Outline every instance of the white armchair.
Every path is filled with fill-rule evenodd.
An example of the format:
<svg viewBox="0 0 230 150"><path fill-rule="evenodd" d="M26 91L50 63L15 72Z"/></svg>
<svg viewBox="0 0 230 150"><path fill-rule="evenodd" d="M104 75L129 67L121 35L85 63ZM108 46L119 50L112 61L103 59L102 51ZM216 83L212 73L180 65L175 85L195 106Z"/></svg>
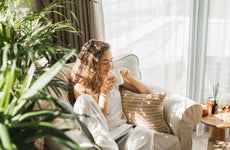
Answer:
<svg viewBox="0 0 230 150"><path fill-rule="evenodd" d="M199 122L202 115L202 109L200 105L193 101L182 96L178 95L166 91L167 95L163 105L163 110L164 118L172 133L169 134L157 132L154 132L154 150L192 150L192 132L195 125ZM114 67L125 67L130 69L132 74L136 77L140 79L141 77L141 73L139 69L139 64L137 56L130 54L127 54L116 57L115 56ZM90 149L91 144L89 142L79 130L76 126L75 130L69 131L66 134L68 135L85 149ZM64 66L57 76L60 77L68 82L70 71L73 64L68 64ZM58 144L53 142L52 140L48 139L45 144L51 149L67 149L62 146ZM152 92L161 92L165 89L160 88L147 84L150 88ZM66 123L62 123L64 122L59 120L53 123L60 128L66 128ZM62 95L61 99L66 100L68 99L68 91L62 91ZM55 93L50 93L54 96L56 96ZM73 121L72 124L76 124ZM72 127L76 125L72 125Z"/></svg>
<svg viewBox="0 0 230 150"><path fill-rule="evenodd" d="M163 108L164 118L169 127L172 133L170 134L155 132L154 139L154 144L155 150L177 150L175 149L184 150L192 150L192 133L193 129L197 123L199 123L200 119L202 115L202 109L200 105L192 100L168 91L164 89L153 85L153 83L146 83L152 92L166 92L167 94L164 101ZM141 79L141 73L139 69L139 61L137 56L132 54L123 54L115 57L114 66L118 68L123 67L129 68L131 72L136 78Z"/></svg>

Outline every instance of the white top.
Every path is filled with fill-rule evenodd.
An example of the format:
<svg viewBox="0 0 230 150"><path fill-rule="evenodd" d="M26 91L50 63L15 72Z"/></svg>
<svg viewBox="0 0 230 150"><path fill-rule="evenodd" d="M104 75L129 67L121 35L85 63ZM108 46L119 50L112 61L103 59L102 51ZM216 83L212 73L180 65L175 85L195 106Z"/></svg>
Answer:
<svg viewBox="0 0 230 150"><path fill-rule="evenodd" d="M127 120L124 115L123 112L121 97L120 93L119 88L117 85L109 94L108 99L108 110L107 114L108 114L106 118L108 125L110 131L114 129L127 122Z"/></svg>
<svg viewBox="0 0 230 150"><path fill-rule="evenodd" d="M120 94L119 87L117 86L109 93L108 102L108 110L107 114L108 114L106 118L110 133L113 139L115 140L128 133L129 129L133 126L131 125L126 123L127 121L127 120L123 112L121 96Z"/></svg>

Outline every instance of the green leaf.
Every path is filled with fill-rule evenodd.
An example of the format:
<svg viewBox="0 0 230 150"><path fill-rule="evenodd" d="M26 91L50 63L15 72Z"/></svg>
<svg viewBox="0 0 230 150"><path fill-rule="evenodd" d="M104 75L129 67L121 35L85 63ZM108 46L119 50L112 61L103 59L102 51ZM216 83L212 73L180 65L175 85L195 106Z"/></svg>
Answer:
<svg viewBox="0 0 230 150"><path fill-rule="evenodd" d="M2 145L4 149L11 150L13 149L13 143L11 143L10 136L8 132L7 128L4 124L0 123L0 137L1 143L4 145Z"/></svg>
<svg viewBox="0 0 230 150"><path fill-rule="evenodd" d="M57 101L52 101L54 102L56 106L60 107L63 111L64 112L70 114L72 114L72 117L76 120L78 124L81 128L83 131L83 132L90 141L92 144L96 145L95 141L92 135L85 124L86 123L81 122L79 118L79 115L75 114L73 111L73 110L72 106L68 103L64 101L60 100L55 100ZM84 117L88 117L90 116L84 115L82 116Z"/></svg>
<svg viewBox="0 0 230 150"><path fill-rule="evenodd" d="M216 99L218 94L219 88L219 83L217 83L217 84L213 86L213 95L214 99Z"/></svg>
<svg viewBox="0 0 230 150"><path fill-rule="evenodd" d="M3 91L3 95L1 96L0 107L7 108L10 102L11 94L13 88L15 83L16 78L19 76L20 72L20 70L16 68L16 62L14 61L11 68L6 68L5 82Z"/></svg>
<svg viewBox="0 0 230 150"><path fill-rule="evenodd" d="M55 137L52 138L56 141L56 142L61 143L67 146L68 147L73 149L74 150L83 150L81 147L77 146L71 142L66 140L64 140L61 138L59 138L55 136Z"/></svg>
<svg viewBox="0 0 230 150"><path fill-rule="evenodd" d="M5 80L4 74L6 74L7 68L6 70L7 66L7 52L9 49L9 44L5 44L4 49L3 47L3 51L2 58L3 56L2 61L3 62L0 62L2 64L1 68L0 72L1 70L0 75L0 88L1 90L5 82L4 78Z"/></svg>
<svg viewBox="0 0 230 150"><path fill-rule="evenodd" d="M33 84L26 92L26 93L21 96L19 100L19 104L17 105L13 111L12 115L14 116L26 103L26 100L34 96L48 84L54 77L56 75L63 65L75 52L74 49L67 54L60 60L56 63L47 71L43 74L42 74L40 78L36 80Z"/></svg>
<svg viewBox="0 0 230 150"><path fill-rule="evenodd" d="M11 124L10 129L18 128L35 129L39 129L40 133L37 134L40 136L45 136L49 135L53 137L60 142L61 142L68 147L72 149L81 149L76 143L67 136L65 135L63 131L56 129L54 125L52 123L44 122L31 122L27 123L21 123ZM36 136L29 134L23 135L23 132L22 135L21 134L20 139L17 139L17 141L20 140L19 142L23 143L27 141L34 140L34 136L35 138Z"/></svg>
<svg viewBox="0 0 230 150"><path fill-rule="evenodd" d="M61 91L59 90L63 90L68 91L69 89L69 83L62 78L61 78L57 76L55 78L51 80L45 89L48 93L54 92L57 97L61 97Z"/></svg>
<svg viewBox="0 0 230 150"><path fill-rule="evenodd" d="M71 107L70 103L68 103L62 100L57 100L57 98L54 102L56 106L57 106L63 110L65 112L70 114L74 114L72 106Z"/></svg>
<svg viewBox="0 0 230 150"><path fill-rule="evenodd" d="M12 118L12 121L18 121L20 122L27 119L35 117L50 116L52 116L53 119L57 117L60 113L59 111L51 110L36 110L38 111L29 112L19 116L20 117L16 117Z"/></svg>
<svg viewBox="0 0 230 150"><path fill-rule="evenodd" d="M37 80L35 82L31 87L21 98L22 99L28 99L30 97L34 96L38 91L43 89L54 77L59 71L65 63L75 52L75 50L70 51L68 54L67 54L59 61L56 63L46 72Z"/></svg>
<svg viewBox="0 0 230 150"><path fill-rule="evenodd" d="M41 92L45 87L61 68L64 63L71 57L75 50L71 50L58 45L53 40L53 36L56 31L65 31L75 33L79 32L66 20L60 22L54 23L46 17L53 13L63 16L62 12L57 12L58 8L65 8L62 4L63 0L52 1L50 5L44 8L41 12L33 13L32 11L24 16L21 16L22 5L27 1L31 7L31 0L4 0L0 2L0 48L0 64L1 68L0 73L0 143L0 149L7 149L11 150L22 149L28 149L28 143L33 142L36 138L48 135L53 136L55 140L66 145L72 149L80 149L78 145L71 140L61 131L57 129L49 122L57 116L65 118L66 117L78 116L69 110L64 110L67 106L61 107L59 106L63 104L56 105L56 100ZM51 105L54 110L44 110L34 111L33 108L40 98L44 98ZM48 63L46 67L50 67L47 72L43 73L45 67L40 67L36 66L36 62L40 57L45 57L48 59ZM59 88L67 89L60 82L49 84L52 86L56 86L55 92L58 93ZM31 122L38 118L41 119L41 122ZM59 60L63 55L66 54L63 59ZM51 67L57 60L59 62ZM34 147L29 147L30 149Z"/></svg>
<svg viewBox="0 0 230 150"><path fill-rule="evenodd" d="M4 113L4 109L2 108L0 108L0 123L4 123L4 118L5 120L4 116L3 111Z"/></svg>
<svg viewBox="0 0 230 150"><path fill-rule="evenodd" d="M20 90L20 95L22 95L27 89L28 91L28 89L31 84L32 80L34 76L35 68L35 64L31 64L31 65L28 72L27 73L27 74L23 82L22 87Z"/></svg>

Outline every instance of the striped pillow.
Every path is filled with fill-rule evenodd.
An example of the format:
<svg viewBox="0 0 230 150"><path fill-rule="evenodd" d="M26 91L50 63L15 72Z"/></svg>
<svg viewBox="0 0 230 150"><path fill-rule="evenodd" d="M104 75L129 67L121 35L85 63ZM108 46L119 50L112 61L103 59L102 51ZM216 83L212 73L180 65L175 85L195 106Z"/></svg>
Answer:
<svg viewBox="0 0 230 150"><path fill-rule="evenodd" d="M170 130L164 119L163 112L163 104L166 93L160 93L142 94L131 92L132 91L122 89L121 91L123 110L125 115L127 119L128 123L136 125L143 125L158 132L170 133Z"/></svg>

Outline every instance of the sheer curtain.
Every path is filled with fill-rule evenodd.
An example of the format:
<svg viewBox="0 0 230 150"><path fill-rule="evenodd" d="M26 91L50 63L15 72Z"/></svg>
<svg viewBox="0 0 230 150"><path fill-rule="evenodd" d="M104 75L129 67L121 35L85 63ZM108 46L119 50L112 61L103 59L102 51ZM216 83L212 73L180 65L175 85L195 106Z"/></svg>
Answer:
<svg viewBox="0 0 230 150"><path fill-rule="evenodd" d="M201 9L198 14L206 13L203 11L207 11L207 15L202 18L204 20L208 20L205 23L205 27L198 26L196 32L205 32L203 36L204 40L200 43L198 43L195 50L201 57L196 66L203 66L198 74L202 80L200 80L200 84L196 84L197 86L193 86L193 89L199 89L198 91L194 90L196 92L191 92L192 88L187 90L194 94L192 94L196 101L202 103L206 103L209 97L213 97L213 93L212 89L215 84L220 83L219 92L217 96L219 107L220 109L222 105L230 103L230 76L229 78L230 72L230 43L228 42L230 39L230 9L229 11L230 2L227 0L218 1L220 0L207 0L199 5ZM197 135L201 135L204 131L204 125L200 123L197 127ZM199 45L204 45L204 47L199 49ZM200 36L195 36L196 40ZM230 131L226 130L227 133ZM229 134L226 134L227 137ZM197 77L193 77L196 79Z"/></svg>
<svg viewBox="0 0 230 150"><path fill-rule="evenodd" d="M140 66L142 73L144 79L151 83L165 88L183 95L187 94L186 93L187 70L188 54L189 29L190 19L190 0L165 0L161 1L157 0L123 0L125 1L117 0L113 0L109 1L103 1L103 5L105 28L105 40L112 44L112 50L115 55L122 53L134 53L140 58Z"/></svg>
<svg viewBox="0 0 230 150"><path fill-rule="evenodd" d="M116 55L123 53L135 53L140 59L140 66L144 79L153 84L163 87L168 90L178 93L190 98L199 103L206 103L208 98L213 96L212 88L216 83L220 83L219 93L217 95L219 107L230 102L230 15L230 0L176 0L164 0L160 1L156 0L111 0L109 1L103 1L103 5L105 34L105 40L111 44L113 53ZM203 132L204 126L200 124L197 127L198 135Z"/></svg>
<svg viewBox="0 0 230 150"><path fill-rule="evenodd" d="M205 102L209 97L213 95L212 90L212 86L219 82L220 84L220 90L218 95L220 104L224 104L230 101L230 42L230 9L230 1L226 0L203 0L205 1L179 0L175 1L169 0L160 1L156 0L127 0L123 1L117 0L103 1L103 5L105 28L105 40L112 44L112 50L115 55L122 53L135 53L140 59L140 66L143 73L143 78L167 89L192 98L198 102ZM199 95L194 97L195 94Z"/></svg>
<svg viewBox="0 0 230 150"><path fill-rule="evenodd" d="M212 86L219 82L220 83L220 87L218 97L218 101L220 105L220 106L227 103L230 103L230 41L230 11L229 7L230 5L230 1L228 0L210 0L210 5L208 23L207 42L206 65L204 91L204 99L207 99L210 95L212 96L213 95L212 90Z"/></svg>

